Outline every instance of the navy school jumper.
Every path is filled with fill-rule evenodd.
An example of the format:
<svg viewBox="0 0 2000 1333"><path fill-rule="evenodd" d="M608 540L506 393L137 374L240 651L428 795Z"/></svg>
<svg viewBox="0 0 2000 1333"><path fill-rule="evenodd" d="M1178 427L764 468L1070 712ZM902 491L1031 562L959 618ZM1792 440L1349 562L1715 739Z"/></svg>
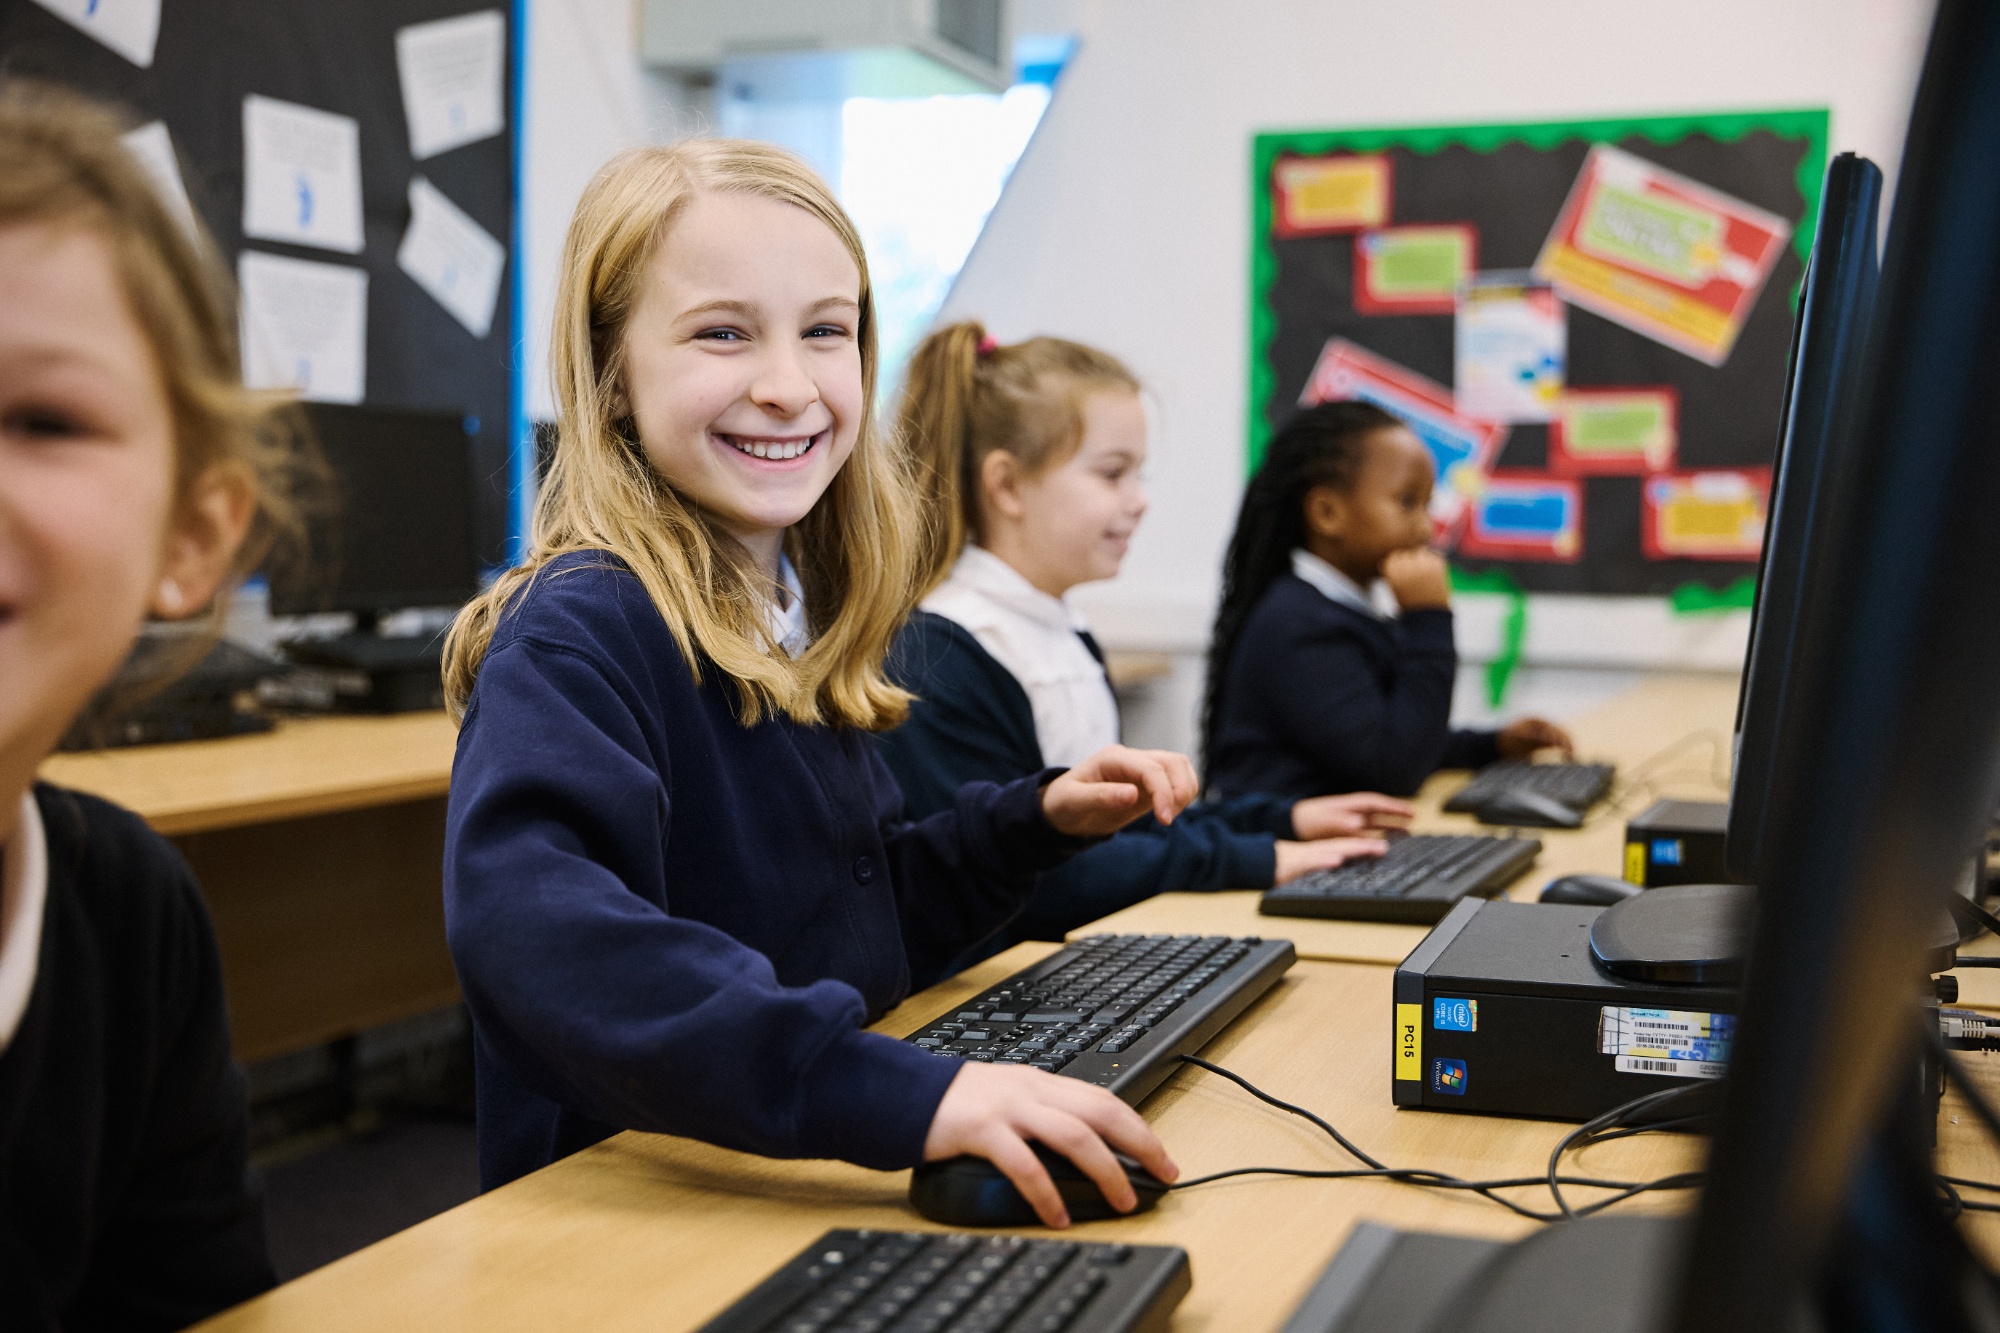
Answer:
<svg viewBox="0 0 2000 1333"><path fill-rule="evenodd" d="M1090 842L1057 833L1042 816L1038 788L1052 773L958 791L948 811L906 823L899 791L866 732L770 719L746 728L734 716L735 688L708 662L698 684L640 583L613 555L591 552L555 559L502 616L462 722L449 802L444 889L449 944L474 1023L482 1186L490 1189L626 1128L669 1133L775 1157L832 1157L887 1170L917 1164L933 1113L959 1063L862 1028L968 945L993 932L1020 908L1036 876Z"/></svg>
<svg viewBox="0 0 2000 1333"><path fill-rule="evenodd" d="M891 677L918 696L906 722L880 738L885 758L915 815L948 809L959 786L970 781L1007 782L1041 770L1043 763L1030 701L1019 681L967 629L946 617L919 610L898 635L888 661ZM1270 887L1275 875L1275 839L1294 837L1290 799L1252 795L1228 803L1191 805L1169 826L1147 816L1040 878L1025 910L976 953L980 957L1023 939L1061 940L1067 932L1161 892ZM1086 645L1102 660L1094 642L1084 635Z"/></svg>
<svg viewBox="0 0 2000 1333"><path fill-rule="evenodd" d="M1254 606L1231 652L1206 777L1214 793L1271 792L1297 798L1361 791L1411 796L1436 769L1481 767L1497 758L1496 732L1451 729L1449 719L1457 665L1450 610L1418 608L1386 621L1329 598L1289 571L1279 575Z"/></svg>

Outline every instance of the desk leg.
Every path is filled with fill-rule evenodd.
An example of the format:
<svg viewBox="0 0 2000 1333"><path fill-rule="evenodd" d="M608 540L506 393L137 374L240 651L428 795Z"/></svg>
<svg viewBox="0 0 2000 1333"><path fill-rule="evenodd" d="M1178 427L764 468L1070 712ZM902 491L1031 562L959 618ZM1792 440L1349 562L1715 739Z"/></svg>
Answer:
<svg viewBox="0 0 2000 1333"><path fill-rule="evenodd" d="M187 835L173 839L194 867L215 921L238 1058L248 1063L314 1045L453 1003L459 993L444 939L441 888L445 802L440 798Z"/></svg>

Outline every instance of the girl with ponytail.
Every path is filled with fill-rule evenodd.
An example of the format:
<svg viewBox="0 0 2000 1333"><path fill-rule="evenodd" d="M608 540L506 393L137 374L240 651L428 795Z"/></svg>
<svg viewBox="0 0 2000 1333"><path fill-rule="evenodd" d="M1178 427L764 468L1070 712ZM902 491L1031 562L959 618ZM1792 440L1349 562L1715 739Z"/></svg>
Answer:
<svg viewBox="0 0 2000 1333"><path fill-rule="evenodd" d="M1116 741L1119 715L1097 645L1064 597L1070 587L1115 576L1147 504L1142 478L1148 426L1137 379L1113 356L1052 336L1001 345L974 322L938 330L919 348L908 369L899 427L930 518L919 580L928 593L897 638L889 663L893 679L915 696L908 720L883 737L884 753L914 814L946 809L966 781L1014 781ZM1042 876L1024 912L971 956L982 956L1023 938L1061 939L1067 931L1162 891L1266 887L1292 876L1383 850L1379 840L1347 836L1401 821L1409 807L1375 795L1305 803L1253 795L1224 807L1192 807L1170 825L1146 819Z"/></svg>
<svg viewBox="0 0 2000 1333"><path fill-rule="evenodd" d="M1449 717L1456 663L1446 566L1429 545L1433 471L1428 451L1397 418L1373 404L1343 400L1304 409L1279 431L1245 493L1225 560L1222 596L1211 644L1203 729L1208 787L1216 795L1264 790L1300 797L1367 789L1410 795L1439 767L1478 767L1498 757L1526 757L1543 747L1571 748L1564 730L1540 719L1522 719L1497 732L1450 729Z"/></svg>

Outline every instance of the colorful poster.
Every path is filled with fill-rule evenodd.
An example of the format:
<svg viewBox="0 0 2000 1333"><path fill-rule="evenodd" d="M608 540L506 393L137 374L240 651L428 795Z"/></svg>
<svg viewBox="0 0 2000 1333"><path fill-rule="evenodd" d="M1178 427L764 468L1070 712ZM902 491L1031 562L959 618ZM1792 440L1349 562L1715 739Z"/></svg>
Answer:
<svg viewBox="0 0 2000 1333"><path fill-rule="evenodd" d="M1530 472L1498 471L1485 476L1479 493L1471 500L1465 530L1457 548L1458 554L1476 558L1573 563L1582 557L1583 494L1580 481Z"/></svg>
<svg viewBox="0 0 2000 1333"><path fill-rule="evenodd" d="M1274 232L1283 239L1381 227L1390 219L1391 167L1388 157L1377 155L1336 155L1310 158L1282 157L1274 166Z"/></svg>
<svg viewBox="0 0 2000 1333"><path fill-rule="evenodd" d="M1771 476L1769 468L1737 468L1668 473L1648 478L1643 487L1642 549L1648 559L1701 559L1737 562L1754 561L1760 554L1767 517Z"/></svg>
<svg viewBox="0 0 2000 1333"><path fill-rule="evenodd" d="M1712 366L1723 366L1792 229L1785 219L1605 144L1592 147L1536 263L1535 274L1554 284L1564 299Z"/></svg>
<svg viewBox="0 0 2000 1333"><path fill-rule="evenodd" d="M1569 389L1561 396L1550 428L1549 465L1552 471L1562 475L1644 475L1673 469L1677 452L1679 395L1673 386Z"/></svg>
<svg viewBox="0 0 2000 1333"><path fill-rule="evenodd" d="M1529 272L1514 270L1474 274L1458 294L1455 330L1455 401L1459 411L1478 418L1509 423L1546 422L1554 416L1564 382L1567 347L1567 312L1552 287L1535 280Z"/></svg>
<svg viewBox="0 0 2000 1333"><path fill-rule="evenodd" d="M1336 338L1327 342L1300 398L1300 406L1343 400L1368 401L1400 418L1430 451L1437 476L1430 514L1441 537L1459 522L1477 477L1495 458L1509 430L1502 424L1461 414L1450 390L1409 369L1374 354L1348 340Z"/></svg>
<svg viewBox="0 0 2000 1333"><path fill-rule="evenodd" d="M1474 228L1459 224L1392 227L1361 232L1355 239L1355 309L1368 314L1451 314L1456 308L1458 290L1476 268L1477 237Z"/></svg>

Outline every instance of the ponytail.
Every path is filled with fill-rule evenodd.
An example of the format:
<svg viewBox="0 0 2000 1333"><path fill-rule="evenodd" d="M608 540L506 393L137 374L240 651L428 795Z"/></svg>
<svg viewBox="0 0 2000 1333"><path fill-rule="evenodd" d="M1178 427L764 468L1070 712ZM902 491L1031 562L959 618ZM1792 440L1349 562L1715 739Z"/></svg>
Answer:
<svg viewBox="0 0 2000 1333"><path fill-rule="evenodd" d="M1251 613L1271 583L1289 568L1292 550L1305 544L1304 501L1309 490L1326 484L1344 491L1352 486L1361 465L1366 438L1377 431L1401 425L1397 417L1370 403L1340 400L1311 407L1292 417L1272 440L1263 463L1246 488L1224 563L1222 592L1210 645L1201 731L1204 761L1213 759L1228 666L1237 641Z"/></svg>
<svg viewBox="0 0 2000 1333"><path fill-rule="evenodd" d="M926 593L947 577L967 542L980 540L980 478L985 457L997 449L1013 454L1031 475L1065 461L1083 441L1083 398L1095 390L1117 389L1138 393L1140 383L1125 366L1107 353L1064 339L1040 336L1007 346L997 344L975 320L943 327L925 339L909 361L899 412L899 432L927 516L917 583Z"/></svg>

